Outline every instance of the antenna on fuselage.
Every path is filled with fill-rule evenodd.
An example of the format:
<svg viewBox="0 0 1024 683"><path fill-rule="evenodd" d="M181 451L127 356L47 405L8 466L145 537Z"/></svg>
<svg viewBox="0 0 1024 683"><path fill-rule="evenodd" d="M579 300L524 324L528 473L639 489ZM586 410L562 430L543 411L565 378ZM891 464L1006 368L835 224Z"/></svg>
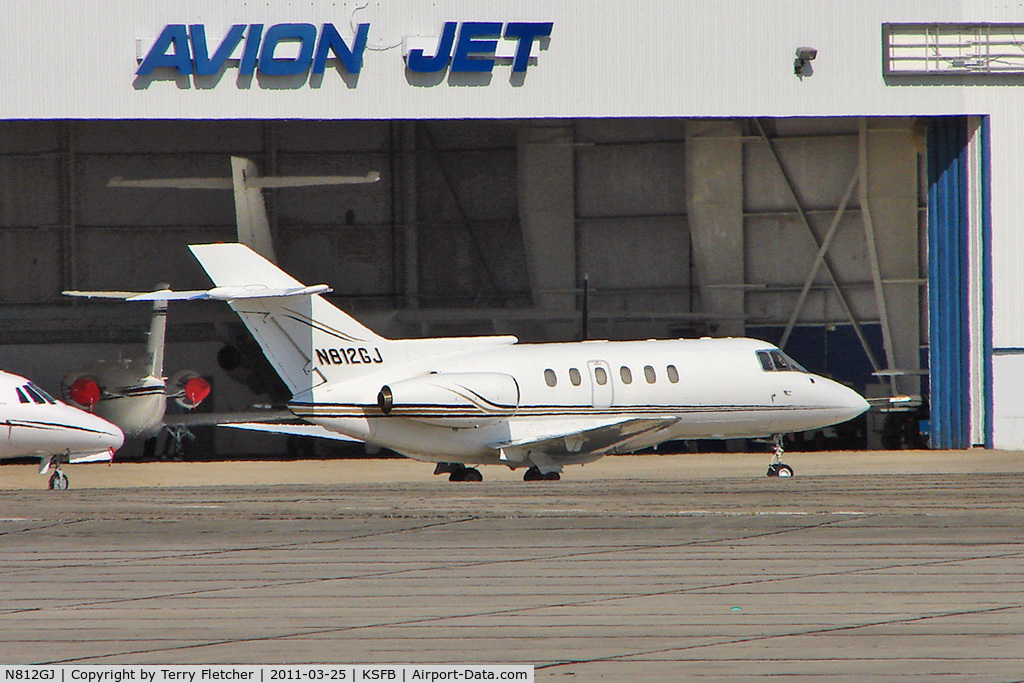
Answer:
<svg viewBox="0 0 1024 683"><path fill-rule="evenodd" d="M589 274L585 273L583 277L583 282L581 302L581 341L585 341L589 339Z"/></svg>

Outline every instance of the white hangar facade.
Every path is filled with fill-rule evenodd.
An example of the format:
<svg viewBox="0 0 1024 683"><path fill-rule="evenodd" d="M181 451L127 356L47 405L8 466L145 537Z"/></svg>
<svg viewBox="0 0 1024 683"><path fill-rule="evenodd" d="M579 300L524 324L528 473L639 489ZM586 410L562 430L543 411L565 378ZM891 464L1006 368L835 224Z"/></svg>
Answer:
<svg viewBox="0 0 1024 683"><path fill-rule="evenodd" d="M307 281L331 283L341 303L391 333L516 333L527 339L571 339L581 333L607 338L743 334L777 341L812 369L849 381L868 393L922 395L929 407L932 446L1024 448L1024 268L1024 211L1020 197L1024 154L1024 14L1018 2L958 0L858 1L644 0L634 3L556 0L321 1L17 0L5 3L0 108L0 363L54 384L61 360L140 340L146 312L63 301L62 289L145 289L162 280L183 288L203 284L185 244L233 238L234 212L229 193L115 188L109 179L229 175L229 155L251 158L267 173L298 175L380 171L382 182L365 187L269 192L273 233L285 268ZM226 311L173 311L171 356L217 355L216 329Z"/></svg>

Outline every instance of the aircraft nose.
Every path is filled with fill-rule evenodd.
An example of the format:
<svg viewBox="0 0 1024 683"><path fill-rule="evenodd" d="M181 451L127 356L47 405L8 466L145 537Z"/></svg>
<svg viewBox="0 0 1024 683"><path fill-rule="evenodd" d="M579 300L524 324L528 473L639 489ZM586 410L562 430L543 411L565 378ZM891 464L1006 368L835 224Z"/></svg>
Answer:
<svg viewBox="0 0 1024 683"><path fill-rule="evenodd" d="M94 434L94 444L101 449L110 449L114 452L123 445L125 438L122 430L112 423L98 416L86 413L83 417L85 427ZM80 414L84 411L73 410Z"/></svg>
<svg viewBox="0 0 1024 683"><path fill-rule="evenodd" d="M844 416L844 420L852 419L866 412L869 408L868 402L856 391L839 383L833 382L834 388L835 404Z"/></svg>

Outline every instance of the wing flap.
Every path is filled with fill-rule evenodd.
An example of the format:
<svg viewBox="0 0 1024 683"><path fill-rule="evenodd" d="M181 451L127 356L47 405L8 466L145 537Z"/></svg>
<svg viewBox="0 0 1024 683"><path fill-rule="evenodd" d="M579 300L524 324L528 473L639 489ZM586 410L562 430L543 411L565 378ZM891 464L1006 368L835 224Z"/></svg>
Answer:
<svg viewBox="0 0 1024 683"><path fill-rule="evenodd" d="M643 434L665 429L675 423L678 418L672 416L635 418L630 417L612 418L599 424L582 429L563 426L559 428L532 434L518 439L490 444L490 447L502 452L505 460L524 460L532 453L542 453L552 457L577 455L581 453L600 454L606 453L621 444Z"/></svg>

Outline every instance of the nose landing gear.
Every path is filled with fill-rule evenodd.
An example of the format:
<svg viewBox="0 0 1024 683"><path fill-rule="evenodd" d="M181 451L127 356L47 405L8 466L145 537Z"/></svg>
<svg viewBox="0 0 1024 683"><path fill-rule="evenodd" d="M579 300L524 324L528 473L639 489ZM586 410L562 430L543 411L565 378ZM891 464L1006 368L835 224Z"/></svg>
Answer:
<svg viewBox="0 0 1024 683"><path fill-rule="evenodd" d="M790 477L794 476L794 472L791 467L781 462L781 459L784 452L783 439L783 435L776 433L773 437L773 456L767 470L767 477Z"/></svg>

